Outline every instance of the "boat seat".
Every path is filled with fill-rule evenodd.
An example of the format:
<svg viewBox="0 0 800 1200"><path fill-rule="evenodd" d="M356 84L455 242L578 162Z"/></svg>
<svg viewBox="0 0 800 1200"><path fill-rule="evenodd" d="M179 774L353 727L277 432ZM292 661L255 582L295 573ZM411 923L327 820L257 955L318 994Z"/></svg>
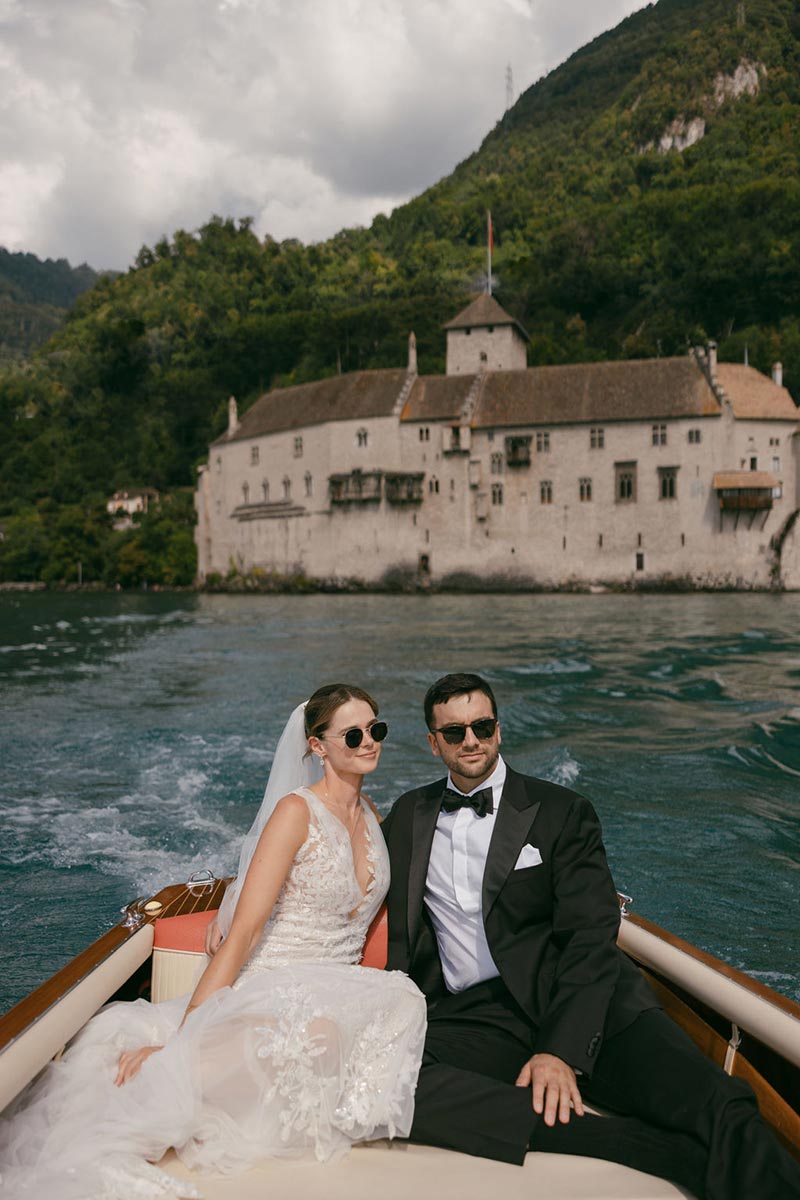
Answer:
<svg viewBox="0 0 800 1200"><path fill-rule="evenodd" d="M208 961L204 948L206 929L218 910L208 910L179 916L160 918L155 922L152 968L151 998L154 1003L159 1003L191 992ZM361 961L361 966L383 969L386 963L388 941L386 907L382 906L369 928Z"/></svg>

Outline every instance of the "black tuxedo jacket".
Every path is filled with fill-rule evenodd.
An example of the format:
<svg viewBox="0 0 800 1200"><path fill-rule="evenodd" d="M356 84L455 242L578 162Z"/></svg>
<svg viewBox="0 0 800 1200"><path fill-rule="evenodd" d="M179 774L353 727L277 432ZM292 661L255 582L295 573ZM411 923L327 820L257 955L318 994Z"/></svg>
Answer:
<svg viewBox="0 0 800 1200"><path fill-rule="evenodd" d="M636 966L616 947L619 913L616 891L607 863L598 819L590 803L577 793L549 782L528 777L509 769L494 826L483 879L482 915L489 948L502 980L532 1024L536 1052L553 1053L589 1076L604 1038L626 1028L643 1010L659 1006ZM431 846L446 779L400 796L383 825L391 859L391 883L388 899L389 946L387 968L405 970L432 1001L445 991L434 931L423 900ZM539 849L541 864L514 870L520 852L527 843Z"/></svg>

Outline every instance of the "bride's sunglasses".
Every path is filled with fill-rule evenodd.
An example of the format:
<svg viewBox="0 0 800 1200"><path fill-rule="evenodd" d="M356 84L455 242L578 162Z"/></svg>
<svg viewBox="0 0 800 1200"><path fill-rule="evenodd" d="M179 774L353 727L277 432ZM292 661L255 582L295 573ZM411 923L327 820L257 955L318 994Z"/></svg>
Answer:
<svg viewBox="0 0 800 1200"><path fill-rule="evenodd" d="M494 718L484 718L469 724L453 724L437 729L432 729L431 733L440 733L446 742L451 745L461 744L465 739L467 730L471 729L477 738L482 741L491 739L495 732L498 721Z"/></svg>
<svg viewBox="0 0 800 1200"><path fill-rule="evenodd" d="M376 721L365 730L359 727L355 727L338 734L325 734L324 737L343 737L346 746L351 749L357 749L362 743L365 732L369 733L373 741L382 742L388 734L388 724L383 721Z"/></svg>

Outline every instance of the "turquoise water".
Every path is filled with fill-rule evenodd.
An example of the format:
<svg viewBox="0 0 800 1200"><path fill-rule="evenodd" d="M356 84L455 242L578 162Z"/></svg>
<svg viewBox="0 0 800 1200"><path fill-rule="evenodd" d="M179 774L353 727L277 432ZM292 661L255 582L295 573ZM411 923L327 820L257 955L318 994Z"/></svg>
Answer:
<svg viewBox="0 0 800 1200"><path fill-rule="evenodd" d="M398 793L439 774L425 742L420 702L428 682L449 669L479 670L493 682L500 702L505 755L514 766L577 788L592 799L604 824L607 849L618 887L635 895L636 910L800 1000L800 596L354 596L242 597L177 595L0 595L0 811L4 831L0 856L0 1012L10 1006L118 919L120 905L204 866L228 874L260 799L277 737L292 706L322 682L344 678L375 693L391 732L370 792L384 810Z"/></svg>

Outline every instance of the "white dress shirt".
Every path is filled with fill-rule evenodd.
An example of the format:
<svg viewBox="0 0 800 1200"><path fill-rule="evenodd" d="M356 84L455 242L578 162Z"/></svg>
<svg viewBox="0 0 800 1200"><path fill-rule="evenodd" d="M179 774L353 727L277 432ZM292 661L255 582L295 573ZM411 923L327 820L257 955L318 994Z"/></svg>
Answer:
<svg viewBox="0 0 800 1200"><path fill-rule="evenodd" d="M424 898L433 922L446 986L452 992L459 992L479 982L496 977L499 973L490 952L484 931L481 896L485 863L506 777L506 766L499 757L495 771L467 796L491 786L493 794L493 812L481 818L468 806L451 812L441 811L438 818L430 855ZM447 786L454 787L448 773Z"/></svg>

